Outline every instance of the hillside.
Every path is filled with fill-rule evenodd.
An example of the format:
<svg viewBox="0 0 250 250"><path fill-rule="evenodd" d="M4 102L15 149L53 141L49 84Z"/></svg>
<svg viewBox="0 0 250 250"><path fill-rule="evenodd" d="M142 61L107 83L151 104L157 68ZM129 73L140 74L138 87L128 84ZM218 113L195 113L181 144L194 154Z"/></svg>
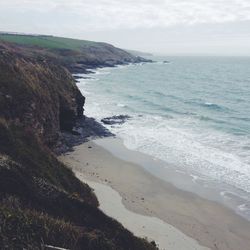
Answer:
<svg viewBox="0 0 250 250"><path fill-rule="evenodd" d="M0 41L10 42L15 43L27 49L32 47L32 49L37 51L38 56L44 55L50 58L50 60L60 64L64 66L72 73L85 73L87 68L88 69L99 67L112 67L116 65L130 63L149 62L151 61L138 56L133 55L128 52L118 48L106 43L95 42L89 41L58 37L50 36L46 36L38 35L40 36L28 35L8 34L0 33Z"/></svg>
<svg viewBox="0 0 250 250"><path fill-rule="evenodd" d="M0 178L0 249L42 249L46 244L71 249L156 249L153 245L134 236L116 221L108 217L98 209L98 201L89 186L80 182L68 168L58 161L52 149L60 137L61 131L66 131L70 134L77 120L83 116L83 107L85 99L78 89L72 76L65 66L66 57L61 60L51 49L10 43L5 41L0 43ZM93 53L93 59L98 57L98 53ZM84 57L82 50L80 54ZM89 55L93 52L89 51Z"/></svg>
<svg viewBox="0 0 250 250"><path fill-rule="evenodd" d="M42 35L34 35L16 34L0 33L0 40L19 44L20 45L32 45L50 49L63 49L80 50L82 47L87 46L94 46L99 44L97 42L67 38L50 36Z"/></svg>

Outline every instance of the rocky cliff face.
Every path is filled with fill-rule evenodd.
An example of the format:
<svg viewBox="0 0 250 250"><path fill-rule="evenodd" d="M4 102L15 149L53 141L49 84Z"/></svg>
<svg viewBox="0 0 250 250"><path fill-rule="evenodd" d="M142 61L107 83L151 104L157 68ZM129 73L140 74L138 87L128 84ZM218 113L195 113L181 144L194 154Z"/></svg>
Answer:
<svg viewBox="0 0 250 250"><path fill-rule="evenodd" d="M41 249L45 244L72 249L155 249L155 247L144 240L135 237L118 223L105 215L98 208L98 201L90 188L78 180L71 171L58 161L50 148L56 143L61 130L71 131L77 118L82 116L83 112L84 98L79 91L70 73L59 60L55 61L53 56L45 54L36 48L33 49L6 43L0 43L0 249Z"/></svg>
<svg viewBox="0 0 250 250"><path fill-rule="evenodd" d="M135 56L121 49L115 47L109 44L103 43L97 43L93 45L86 47L82 47L81 49L77 60L73 66L72 70L75 71L85 67L89 68L102 67L114 67L115 65L119 65L131 63L150 62L152 62L151 61L138 56Z"/></svg>
<svg viewBox="0 0 250 250"><path fill-rule="evenodd" d="M51 145L57 140L60 129L67 130L71 130L77 117L83 116L83 107L85 99L76 86L73 78L69 72L59 65L55 64L44 58L37 59L36 54L28 53L24 52L19 48L12 45L4 44L0 44L0 113L3 118L27 129L31 129L40 138L45 141L46 144Z"/></svg>
<svg viewBox="0 0 250 250"><path fill-rule="evenodd" d="M113 67L117 65L122 65L126 64L131 63L152 62L151 61L138 56L135 56L125 51L115 47L109 44L103 43L96 43L92 45L84 47L84 46L79 50L59 49L47 50L54 55L55 60L62 60L63 64L70 72L75 73L82 73L86 72L86 69L90 69L98 67ZM63 60L66 58L67 56L67 60Z"/></svg>

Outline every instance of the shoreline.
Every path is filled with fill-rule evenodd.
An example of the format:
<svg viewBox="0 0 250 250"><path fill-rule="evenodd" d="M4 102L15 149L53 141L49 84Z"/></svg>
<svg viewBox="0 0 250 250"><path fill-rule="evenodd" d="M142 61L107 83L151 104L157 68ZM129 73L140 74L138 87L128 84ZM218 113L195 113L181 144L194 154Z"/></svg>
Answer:
<svg viewBox="0 0 250 250"><path fill-rule="evenodd" d="M120 194L123 203L128 210L143 215L158 218L167 223L173 226L202 245L212 249L230 249L234 250L247 249L250 243L250 237L248 233L250 230L250 223L245 220L229 209L215 202L207 200L189 192L183 191L168 183L154 176L140 166L120 159L92 141L90 141L75 147L73 151L59 157L59 158L76 172L80 172L86 180L104 184L109 186Z"/></svg>
<svg viewBox="0 0 250 250"><path fill-rule="evenodd" d="M105 140L99 139L94 142L104 148L112 154L121 159L138 165L142 167L147 171L158 178L170 183L178 189L193 193L206 200L210 200L219 203L233 211L242 217L250 222L249 212L238 210L240 209L238 208L248 201L242 200L245 194L241 193L240 194L238 189L225 183L221 184L208 179L206 176L202 176L198 173L188 172L184 170L177 170L175 167L168 163L152 156L145 154L141 152L129 149L124 144L122 139L118 138L115 140L111 139L111 143L109 142L110 138L105 138ZM232 198L230 197L230 193L235 196Z"/></svg>
<svg viewBox="0 0 250 250"><path fill-rule="evenodd" d="M109 186L108 185L97 182L90 181L84 178L84 175L78 172L75 172L77 178L86 183L92 188L93 188L96 195L100 204L99 208L107 215L117 220L127 229L131 231L134 235L138 237L145 238L150 242L154 242L161 250L166 250L170 249L175 250L208 250L210 249L199 245L196 241L189 237L184 234L180 231L174 227L155 217L151 216L147 216L132 212L125 207L122 201L122 198L117 191L116 191Z"/></svg>
<svg viewBox="0 0 250 250"><path fill-rule="evenodd" d="M149 82L145 76L148 71L152 73L148 75L154 75L154 70L149 63L142 67L135 66L113 71L106 68L104 72L98 70L95 74L91 75L93 81L81 80L78 86L87 97L86 106L86 114L101 123L108 117L122 115L131 116L124 125L117 125L103 124L113 133L122 139L127 148L149 155L157 161L157 166L162 165L158 169L148 166L142 166L154 175L174 184L177 188L195 193L204 198L218 202L233 210L238 214L250 221L250 208L248 162L247 141L232 132L224 130L222 125L217 128L217 124L202 118L207 116L212 119L214 115L218 114L214 111L208 115L205 110L213 110L213 104L205 100L201 101L201 105L196 106L199 102L194 105L186 103L181 93L175 96L177 101L181 95L184 106L180 107L187 112L182 112L179 107L160 84L163 99L159 100L152 96L158 96L157 92L149 98L150 94L142 94L140 90L140 80L145 81L145 89L151 89L155 80L162 82L169 77L169 73L163 76L166 78L157 77ZM140 93L140 98L135 98L127 92L124 86L129 86L133 93ZM138 71L139 82L130 77ZM166 69L156 66L157 71L164 73ZM111 85L114 91L107 91ZM116 155L123 160L123 154ZM112 146L112 150L106 149L112 153L114 146ZM119 83L117 88L115 78ZM174 182L170 181L173 176ZM178 62L182 65L182 60ZM175 87L171 91L175 92ZM230 124L225 121L225 125ZM152 105L147 106L150 102Z"/></svg>

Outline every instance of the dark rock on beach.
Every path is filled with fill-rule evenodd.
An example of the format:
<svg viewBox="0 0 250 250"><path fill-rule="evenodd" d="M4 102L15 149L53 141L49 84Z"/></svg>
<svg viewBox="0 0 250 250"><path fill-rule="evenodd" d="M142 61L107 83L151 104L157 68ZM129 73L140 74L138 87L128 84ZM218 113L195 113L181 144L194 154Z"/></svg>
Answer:
<svg viewBox="0 0 250 250"><path fill-rule="evenodd" d="M61 154L66 152L70 150L75 146L87 141L90 139L100 138L107 137L114 137L115 135L111 133L108 129L98 122L93 118L85 117L85 116L77 120L75 126L71 132L66 132L68 131L62 132L60 133L60 137L58 140L56 145L54 146L53 151L57 154Z"/></svg>
<svg viewBox="0 0 250 250"><path fill-rule="evenodd" d="M126 115L117 115L113 116L105 118L102 119L101 122L107 125L123 124L124 123L129 119L131 118L130 116Z"/></svg>

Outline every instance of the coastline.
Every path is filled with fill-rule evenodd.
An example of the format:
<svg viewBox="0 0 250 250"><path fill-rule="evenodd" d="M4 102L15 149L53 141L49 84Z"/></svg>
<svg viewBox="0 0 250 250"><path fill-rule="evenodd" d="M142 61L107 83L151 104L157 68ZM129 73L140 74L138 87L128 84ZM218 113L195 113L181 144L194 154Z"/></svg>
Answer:
<svg viewBox="0 0 250 250"><path fill-rule="evenodd" d="M154 242L161 250L166 250L170 249L175 250L207 250L210 248L203 247L199 245L196 241L189 237L184 234L180 231L174 227L155 217L151 216L147 216L132 212L126 208L122 202L122 198L117 191L116 191L109 186L98 182L95 182L84 179L84 175L78 172L75 172L76 176L82 181L88 184L92 188L93 188L96 195L100 204L99 208L106 214L119 221L125 227L132 232L138 237L145 238L150 242Z"/></svg>
<svg viewBox="0 0 250 250"><path fill-rule="evenodd" d="M250 223L229 209L215 202L204 199L192 193L180 190L171 184L156 177L151 174L142 167L136 164L122 160L109 152L94 141L90 141L75 147L73 151L58 158L68 165L76 174L79 178L79 173L88 182L107 185L117 192L122 198L122 202L127 209L138 214L150 217L155 217L171 225L175 228L196 241L202 246L212 249L220 249L224 250L229 249L235 250L239 249L247 249L250 243L250 237L248 233L250 230ZM112 144L112 140L117 140L115 138L107 142ZM202 248L197 244L198 250Z"/></svg>
<svg viewBox="0 0 250 250"><path fill-rule="evenodd" d="M154 175L171 183L180 189L195 193L204 198L218 202L250 221L249 176L249 155L248 148L249 142L248 134L237 127L243 125L236 120L234 126L227 118L233 114L224 112L223 107L227 106L226 102L220 105L220 100L208 102L201 94L199 102L189 103L190 98L196 99L192 93L175 92L179 88L169 85L170 89L164 88L164 81L170 77L174 83L176 78L171 74L171 70L178 69L176 76L179 80L176 84L186 84L183 72L184 66L193 70L192 76L197 80L192 86L196 89L201 83L195 67L188 64L188 60L198 66L200 60L193 60L185 58L180 59L173 57L171 61L176 65L162 65L163 57L154 57L158 62L154 64L150 64L119 67L115 70L106 68L96 70L95 74L91 75L92 80L83 80L77 85L86 96L85 115L93 117L102 124L104 120L113 116L126 115L130 117L122 127L119 123L116 125L104 124L110 131L120 137L127 149L139 151L148 159L138 163ZM115 143L108 147L102 146L120 158L124 159L123 153L116 149L119 143ZM218 61L222 68L228 63L224 58ZM225 120L222 124L217 118L225 114ZM153 90L156 80L156 85L159 91ZM214 98L212 89L209 98ZM139 82L145 82L141 87ZM223 72L220 73L223 81ZM243 120L247 115L242 115ZM151 157L152 161L146 161ZM220 84L216 87L220 89ZM229 110L234 110L229 106ZM132 158L132 162L137 163ZM173 96L168 94L172 92Z"/></svg>

